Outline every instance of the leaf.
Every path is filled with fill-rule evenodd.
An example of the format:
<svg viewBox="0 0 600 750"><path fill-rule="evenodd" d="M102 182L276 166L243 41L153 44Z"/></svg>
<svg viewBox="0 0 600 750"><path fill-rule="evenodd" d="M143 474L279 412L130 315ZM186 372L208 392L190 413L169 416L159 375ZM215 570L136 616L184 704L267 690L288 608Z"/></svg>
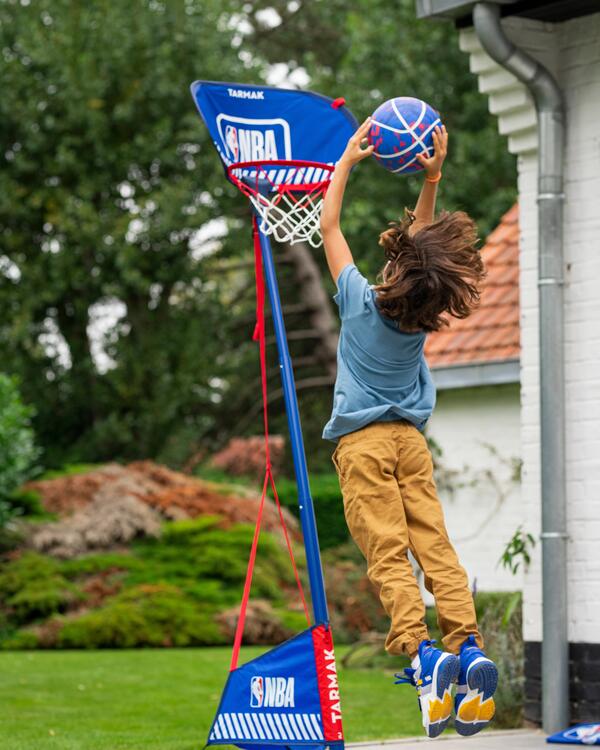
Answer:
<svg viewBox="0 0 600 750"><path fill-rule="evenodd" d="M506 629L510 621L522 598L521 592L515 592L509 600L502 618L502 627Z"/></svg>

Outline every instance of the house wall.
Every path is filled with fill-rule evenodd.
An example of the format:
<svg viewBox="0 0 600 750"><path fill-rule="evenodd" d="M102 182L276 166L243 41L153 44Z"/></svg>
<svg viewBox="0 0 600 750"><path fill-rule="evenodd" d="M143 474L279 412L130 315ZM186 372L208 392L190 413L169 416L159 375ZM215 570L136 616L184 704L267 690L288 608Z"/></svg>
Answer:
<svg viewBox="0 0 600 750"><path fill-rule="evenodd" d="M523 582L521 573L515 576L498 564L505 545L523 521L519 480L520 443L519 388L517 383L496 386L453 389L438 392L438 401L426 433L440 447L442 454L437 460L441 467L441 476L449 474L449 482L455 490L444 489L445 481L440 481L440 495L444 506L447 528L471 583L478 591L521 590Z"/></svg>
<svg viewBox="0 0 600 750"><path fill-rule="evenodd" d="M565 343L566 481L568 528L568 609L572 664L572 720L595 720L600 694L600 416L600 82L600 13L554 25L520 19L508 19L503 23L510 38L553 71L565 96L567 111L564 230L565 250ZM539 405L536 182L537 170L537 131L530 97L514 77L499 69L480 48L472 30L462 34L461 47L471 54L471 67L479 76L480 89L490 95L490 110L498 115L500 130L509 136L509 149L518 154L520 221L520 286L522 353L521 429L523 468L522 503L527 531L540 535L540 444ZM539 544L524 585L524 634L527 646L527 718L539 720L539 656L542 637L541 563Z"/></svg>

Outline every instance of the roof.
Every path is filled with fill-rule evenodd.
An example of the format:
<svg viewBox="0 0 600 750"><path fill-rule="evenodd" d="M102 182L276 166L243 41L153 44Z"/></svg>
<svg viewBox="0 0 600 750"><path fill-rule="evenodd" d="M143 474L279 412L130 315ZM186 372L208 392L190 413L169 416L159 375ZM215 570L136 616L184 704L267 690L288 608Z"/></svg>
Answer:
<svg viewBox="0 0 600 750"><path fill-rule="evenodd" d="M551 22L560 22L572 18L593 13L598 11L598 5L597 0L494 0L500 7L502 15L516 15ZM437 17L453 19L460 25L472 25L471 14L477 0L416 0L416 13L419 18Z"/></svg>
<svg viewBox="0 0 600 750"><path fill-rule="evenodd" d="M479 308L466 319L451 319L450 326L428 336L425 348L426 359L433 370L455 366L496 363L518 360L520 355L519 298L519 238L518 207L516 203L502 218L499 225L489 236L481 251L487 270L487 274Z"/></svg>

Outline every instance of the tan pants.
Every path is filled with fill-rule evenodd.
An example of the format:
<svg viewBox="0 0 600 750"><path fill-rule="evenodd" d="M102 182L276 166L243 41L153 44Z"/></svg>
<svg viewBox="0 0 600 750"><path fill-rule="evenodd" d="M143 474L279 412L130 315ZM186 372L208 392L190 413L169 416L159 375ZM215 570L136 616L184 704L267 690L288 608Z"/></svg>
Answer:
<svg viewBox="0 0 600 750"><path fill-rule="evenodd" d="M346 520L352 536L367 560L369 578L377 586L382 604L392 621L385 648L391 653L415 654L421 640L430 638L424 620L425 608L407 552L411 551L424 573L426 587L434 596L445 649L457 654L468 635L474 634L481 648L483 643L478 631L473 600L466 574L449 539L433 477L432 459L425 438L414 426L405 421L375 423L342 437L333 455L343 496Z"/></svg>

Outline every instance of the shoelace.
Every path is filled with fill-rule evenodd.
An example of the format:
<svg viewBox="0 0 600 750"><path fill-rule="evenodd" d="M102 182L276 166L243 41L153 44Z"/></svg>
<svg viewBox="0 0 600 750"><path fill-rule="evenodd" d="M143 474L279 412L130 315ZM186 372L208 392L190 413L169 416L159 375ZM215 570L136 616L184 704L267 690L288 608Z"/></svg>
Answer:
<svg viewBox="0 0 600 750"><path fill-rule="evenodd" d="M404 675L401 673L395 673L394 676L396 679L394 684L410 684L416 687L414 679L414 674L416 670L412 668L404 668Z"/></svg>
<svg viewBox="0 0 600 750"><path fill-rule="evenodd" d="M405 668L403 671L404 674L400 673L395 673L394 676L396 679L394 684L409 684L417 688L414 678L415 670L414 668ZM431 646L436 643L435 639L425 641L427 646Z"/></svg>

